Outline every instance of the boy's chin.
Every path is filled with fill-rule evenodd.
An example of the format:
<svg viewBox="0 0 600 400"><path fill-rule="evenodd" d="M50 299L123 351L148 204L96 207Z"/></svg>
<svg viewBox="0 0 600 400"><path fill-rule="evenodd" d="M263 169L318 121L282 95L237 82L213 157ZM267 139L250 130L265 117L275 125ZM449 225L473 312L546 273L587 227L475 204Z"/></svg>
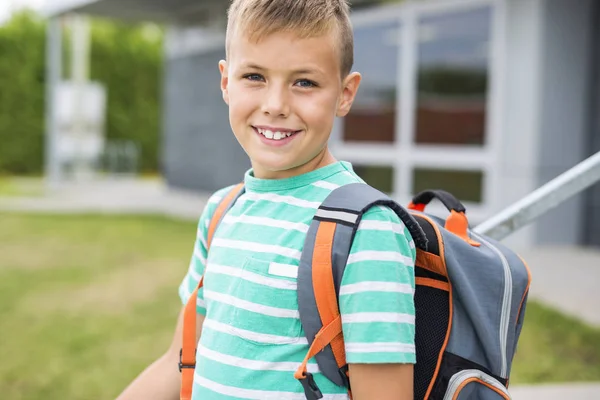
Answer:
<svg viewBox="0 0 600 400"><path fill-rule="evenodd" d="M283 178L291 176L296 168L292 165L273 165L257 164L253 164L254 174L257 178L263 178L270 179Z"/></svg>
<svg viewBox="0 0 600 400"><path fill-rule="evenodd" d="M270 179L277 178L284 178L293 176L297 174L304 164L300 162L295 162L288 159L284 160L258 160L252 162L254 173L257 178L266 178Z"/></svg>

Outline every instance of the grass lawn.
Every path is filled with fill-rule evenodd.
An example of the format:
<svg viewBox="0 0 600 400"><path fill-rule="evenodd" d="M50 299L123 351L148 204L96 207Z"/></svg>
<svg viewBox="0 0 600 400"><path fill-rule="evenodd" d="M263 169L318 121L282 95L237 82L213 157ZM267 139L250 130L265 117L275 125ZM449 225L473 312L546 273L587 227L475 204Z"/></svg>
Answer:
<svg viewBox="0 0 600 400"><path fill-rule="evenodd" d="M41 196L44 190L43 179L40 177L24 177L2 176L0 174L0 196L10 197L17 196L30 197Z"/></svg>
<svg viewBox="0 0 600 400"><path fill-rule="evenodd" d="M51 399L87 400L113 399L145 366L165 349L169 342L180 305L177 294L177 287L187 268L197 224L156 217L97 216L64 217L16 214L0 214L0 355L0 392L3 398L14 400ZM530 301L512 377L512 384L538 382L584 380L598 380L600 376L600 332Z"/></svg>

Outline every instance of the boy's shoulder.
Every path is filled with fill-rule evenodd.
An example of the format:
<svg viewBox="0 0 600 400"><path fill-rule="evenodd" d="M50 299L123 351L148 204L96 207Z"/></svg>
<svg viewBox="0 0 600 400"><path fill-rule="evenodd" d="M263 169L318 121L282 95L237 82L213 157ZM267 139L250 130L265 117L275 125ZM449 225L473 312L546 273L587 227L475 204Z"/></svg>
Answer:
<svg viewBox="0 0 600 400"><path fill-rule="evenodd" d="M303 200L312 200L313 203L323 201L332 192L336 189L346 185L358 183L368 184L362 177L355 172L351 163L343 161L337 163L342 167L336 169L335 173L327 176L323 176L320 180L309 185L302 186L290 193L292 197L298 196ZM221 202L239 184L231 184L215 191L209 196L204 210L202 219L210 219ZM363 216L369 219L385 220L395 222L400 222L399 218L391 208L381 205L371 207ZM272 193L274 194L281 193L279 190Z"/></svg>
<svg viewBox="0 0 600 400"><path fill-rule="evenodd" d="M234 184L227 186L212 192L208 199L207 204L212 204L216 205L219 204L222 199L232 190L237 186L237 184Z"/></svg>
<svg viewBox="0 0 600 400"><path fill-rule="evenodd" d="M233 184L228 186L224 187L213 192L209 195L205 205L204 209L200 218L200 223L204 221L205 225L212 217L216 209L221 202L236 186L237 185Z"/></svg>

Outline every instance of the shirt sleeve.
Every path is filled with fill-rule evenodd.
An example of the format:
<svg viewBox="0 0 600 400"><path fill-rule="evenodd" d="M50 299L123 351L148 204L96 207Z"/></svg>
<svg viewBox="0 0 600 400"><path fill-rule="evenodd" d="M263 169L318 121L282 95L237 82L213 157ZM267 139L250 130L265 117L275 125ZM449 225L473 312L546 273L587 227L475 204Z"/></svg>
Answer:
<svg viewBox="0 0 600 400"><path fill-rule="evenodd" d="M197 286L199 281L204 273L208 256L207 241L208 228L212 217L219 203L226 194L229 188L225 188L213 194L209 199L199 219L196 236L188 270L179 287L179 294L181 301L185 306L190 296ZM197 306L197 312L202 315L206 315L206 306L203 295L204 289L202 288L198 291Z"/></svg>
<svg viewBox="0 0 600 400"><path fill-rule="evenodd" d="M374 207L365 213L355 236L340 287L340 307L346 351L346 359L348 363L415 363L415 314L414 297L415 283L414 268L416 253L414 242L408 230L395 213L387 207Z"/></svg>

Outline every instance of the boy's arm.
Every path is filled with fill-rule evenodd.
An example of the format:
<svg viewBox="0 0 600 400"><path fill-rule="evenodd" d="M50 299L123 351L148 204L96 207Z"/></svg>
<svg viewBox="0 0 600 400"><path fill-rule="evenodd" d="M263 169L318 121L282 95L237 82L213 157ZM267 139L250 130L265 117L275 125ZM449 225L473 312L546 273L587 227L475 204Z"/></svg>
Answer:
<svg viewBox="0 0 600 400"><path fill-rule="evenodd" d="M196 287L201 276L203 275L208 254L207 243L208 224L217 205L228 189L228 187L214 194L209 200L198 222L196 238L188 271L179 288L180 299L184 305L180 312L172 342L167 351L144 370L116 400L124 400L154 399L159 400L179 400L181 377L178 367L180 350L182 346L183 320L184 309L189 297ZM204 306L203 288L198 291L197 314L196 343L199 340L206 310Z"/></svg>
<svg viewBox="0 0 600 400"><path fill-rule="evenodd" d="M349 365L350 384L354 400L367 400L372 399L393 400L413 399L413 366L416 361L415 349L414 264L416 253L414 243L407 229L394 212L387 208L375 207L364 215L354 239L340 288L339 302L346 350L346 359Z"/></svg>
<svg viewBox="0 0 600 400"><path fill-rule="evenodd" d="M413 372L414 368L412 364L349 364L349 372L351 379L352 396L353 400L368 400L372 399L385 400L413 400Z"/></svg>
<svg viewBox="0 0 600 400"><path fill-rule="evenodd" d="M178 400L180 391L181 377L178 367L179 359L179 354L182 344L183 320L183 307L178 318L173 339L171 344L166 352L146 368L123 392L116 400L135 400L144 399L167 400ZM199 340L204 319L204 315L198 314L197 317L196 340Z"/></svg>

